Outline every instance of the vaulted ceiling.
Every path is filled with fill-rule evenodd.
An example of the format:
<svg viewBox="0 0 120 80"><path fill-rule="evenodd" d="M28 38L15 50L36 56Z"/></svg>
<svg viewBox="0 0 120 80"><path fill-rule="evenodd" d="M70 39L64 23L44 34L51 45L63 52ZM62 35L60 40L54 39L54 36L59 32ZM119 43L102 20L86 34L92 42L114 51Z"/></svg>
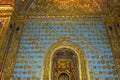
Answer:
<svg viewBox="0 0 120 80"><path fill-rule="evenodd" d="M84 14L108 14L113 12L111 12L113 7L119 4L120 4L119 1L120 0L16 0L15 5L16 3L15 9L16 7L16 12L21 13L30 14L28 15L32 14L31 15L35 14L34 15L38 14L45 15L75 15L79 14L77 15Z"/></svg>

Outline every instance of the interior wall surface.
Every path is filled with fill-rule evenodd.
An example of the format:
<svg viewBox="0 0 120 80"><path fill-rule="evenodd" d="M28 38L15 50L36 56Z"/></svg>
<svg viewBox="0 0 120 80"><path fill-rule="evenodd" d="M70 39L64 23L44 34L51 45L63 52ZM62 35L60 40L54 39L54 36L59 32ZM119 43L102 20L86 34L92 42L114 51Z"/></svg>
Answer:
<svg viewBox="0 0 120 80"><path fill-rule="evenodd" d="M117 75L116 68L114 62L114 58L113 58L111 46L109 42L109 40L107 36L106 28L104 23L103 18L97 17L79 17L75 18L63 17L41 17L39 18L29 18L25 20L26 22L25 26L24 26L20 42L18 50L18 55L14 69L13 79L18 80L34 80L42 80L43 75L42 77L43 71L42 73L43 60L45 56L45 52L51 45L59 40L62 36L66 36L70 38L72 42L76 43L78 45L82 48L85 53L86 57L88 61L88 68L90 76L90 80L119 80L118 77L118 73Z"/></svg>

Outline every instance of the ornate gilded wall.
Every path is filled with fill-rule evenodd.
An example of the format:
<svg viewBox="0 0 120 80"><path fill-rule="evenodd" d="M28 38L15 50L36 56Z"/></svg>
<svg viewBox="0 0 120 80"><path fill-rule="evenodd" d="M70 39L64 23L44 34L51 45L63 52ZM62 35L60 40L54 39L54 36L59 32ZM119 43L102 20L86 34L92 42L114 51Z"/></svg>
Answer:
<svg viewBox="0 0 120 80"><path fill-rule="evenodd" d="M8 44L10 36L11 30L9 26L10 22L10 18L11 18L9 15L8 17L4 17L0 18L0 20L4 20L3 21L1 25L0 38L0 79L2 74L2 73L4 69L5 61L4 62L5 58L6 60L5 55L7 55Z"/></svg>
<svg viewBox="0 0 120 80"><path fill-rule="evenodd" d="M9 27L11 16L14 9L13 6L14 0L8 0L10 1L4 0L0 0L0 78L1 80L1 76L4 69L3 70L5 62L4 60L7 59L5 57L7 50L7 48L9 40L11 29Z"/></svg>
<svg viewBox="0 0 120 80"><path fill-rule="evenodd" d="M46 54L45 53L45 52L51 45L59 40L62 36L66 36L70 38L72 42L80 46L84 52L88 62L88 69L90 76L90 80L119 80L118 75L114 61L114 60L111 47L107 34L104 22L104 19L99 17L55 17L51 17L47 16L45 17L32 17L25 19L25 25L24 25L22 34L18 49L17 58L13 58L13 61L16 60L16 63L14 69L14 73L12 76L13 79L18 80L31 80L35 79L36 80L40 80L42 79L43 69L42 67L44 62L43 61L44 58Z"/></svg>
<svg viewBox="0 0 120 80"><path fill-rule="evenodd" d="M116 17L114 21L109 20L111 21L107 21L106 25L107 31L109 37L108 37L110 41L112 49L113 55L113 56L115 60L114 59L117 69L116 71L119 75L120 78L120 24L119 20L120 22L120 18L118 15L117 19Z"/></svg>

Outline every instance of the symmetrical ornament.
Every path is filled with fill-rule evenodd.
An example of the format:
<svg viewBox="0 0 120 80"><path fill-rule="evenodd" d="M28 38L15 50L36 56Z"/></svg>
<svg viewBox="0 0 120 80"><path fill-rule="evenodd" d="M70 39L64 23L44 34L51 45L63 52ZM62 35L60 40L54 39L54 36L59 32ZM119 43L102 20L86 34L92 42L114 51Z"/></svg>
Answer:
<svg viewBox="0 0 120 80"><path fill-rule="evenodd" d="M65 15L70 14L68 15L73 14L80 14L93 13L100 12L100 9L94 0L85 0L87 1L81 0L48 0L40 1L42 0L38 0L34 2L30 7L28 11L29 13L33 12L31 13L47 14L52 15L54 14L59 15Z"/></svg>
<svg viewBox="0 0 120 80"><path fill-rule="evenodd" d="M74 51L76 54L78 58L78 69L80 80L83 80L88 79L89 80L89 75L87 67L88 65L85 55L85 54L82 49L83 48L81 48L76 44L71 41L68 37L64 36L62 37L60 38L62 39L57 40L59 41L55 43L54 42L52 46L47 49L49 50L46 50L45 57L43 61L43 80L52 80L52 64L53 64L52 60L53 56L57 50L64 48L70 49ZM64 62L64 60L67 61L65 60L67 59L62 59L63 61ZM58 60L58 64L59 62L60 61L62 60ZM68 69L68 73L69 75L69 71ZM70 61L68 60L67 60L68 62ZM66 65L64 63L63 64ZM71 61L70 62L71 64Z"/></svg>

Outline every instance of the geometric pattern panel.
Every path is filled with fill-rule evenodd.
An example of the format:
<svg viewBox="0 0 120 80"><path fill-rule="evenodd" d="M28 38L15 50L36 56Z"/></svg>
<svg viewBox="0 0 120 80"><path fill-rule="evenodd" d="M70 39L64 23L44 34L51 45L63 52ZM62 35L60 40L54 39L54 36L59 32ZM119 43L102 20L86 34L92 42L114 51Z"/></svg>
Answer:
<svg viewBox="0 0 120 80"><path fill-rule="evenodd" d="M89 17L81 18L83 17L72 18L66 17L68 18L62 17L41 17L39 18L32 18L26 19L26 23L24 27L21 39L20 44L18 51L18 56L16 60L13 77L16 80L42 80L42 68L44 56L45 51L55 42L57 42L62 36L66 36L70 38L73 43L79 44L80 48L81 46L84 51L88 62L88 66L90 77L91 80L118 80L118 75L116 71L116 66L115 68L114 60L112 55L112 51L110 46L109 41L107 37L106 29L103 20L103 18Z"/></svg>

